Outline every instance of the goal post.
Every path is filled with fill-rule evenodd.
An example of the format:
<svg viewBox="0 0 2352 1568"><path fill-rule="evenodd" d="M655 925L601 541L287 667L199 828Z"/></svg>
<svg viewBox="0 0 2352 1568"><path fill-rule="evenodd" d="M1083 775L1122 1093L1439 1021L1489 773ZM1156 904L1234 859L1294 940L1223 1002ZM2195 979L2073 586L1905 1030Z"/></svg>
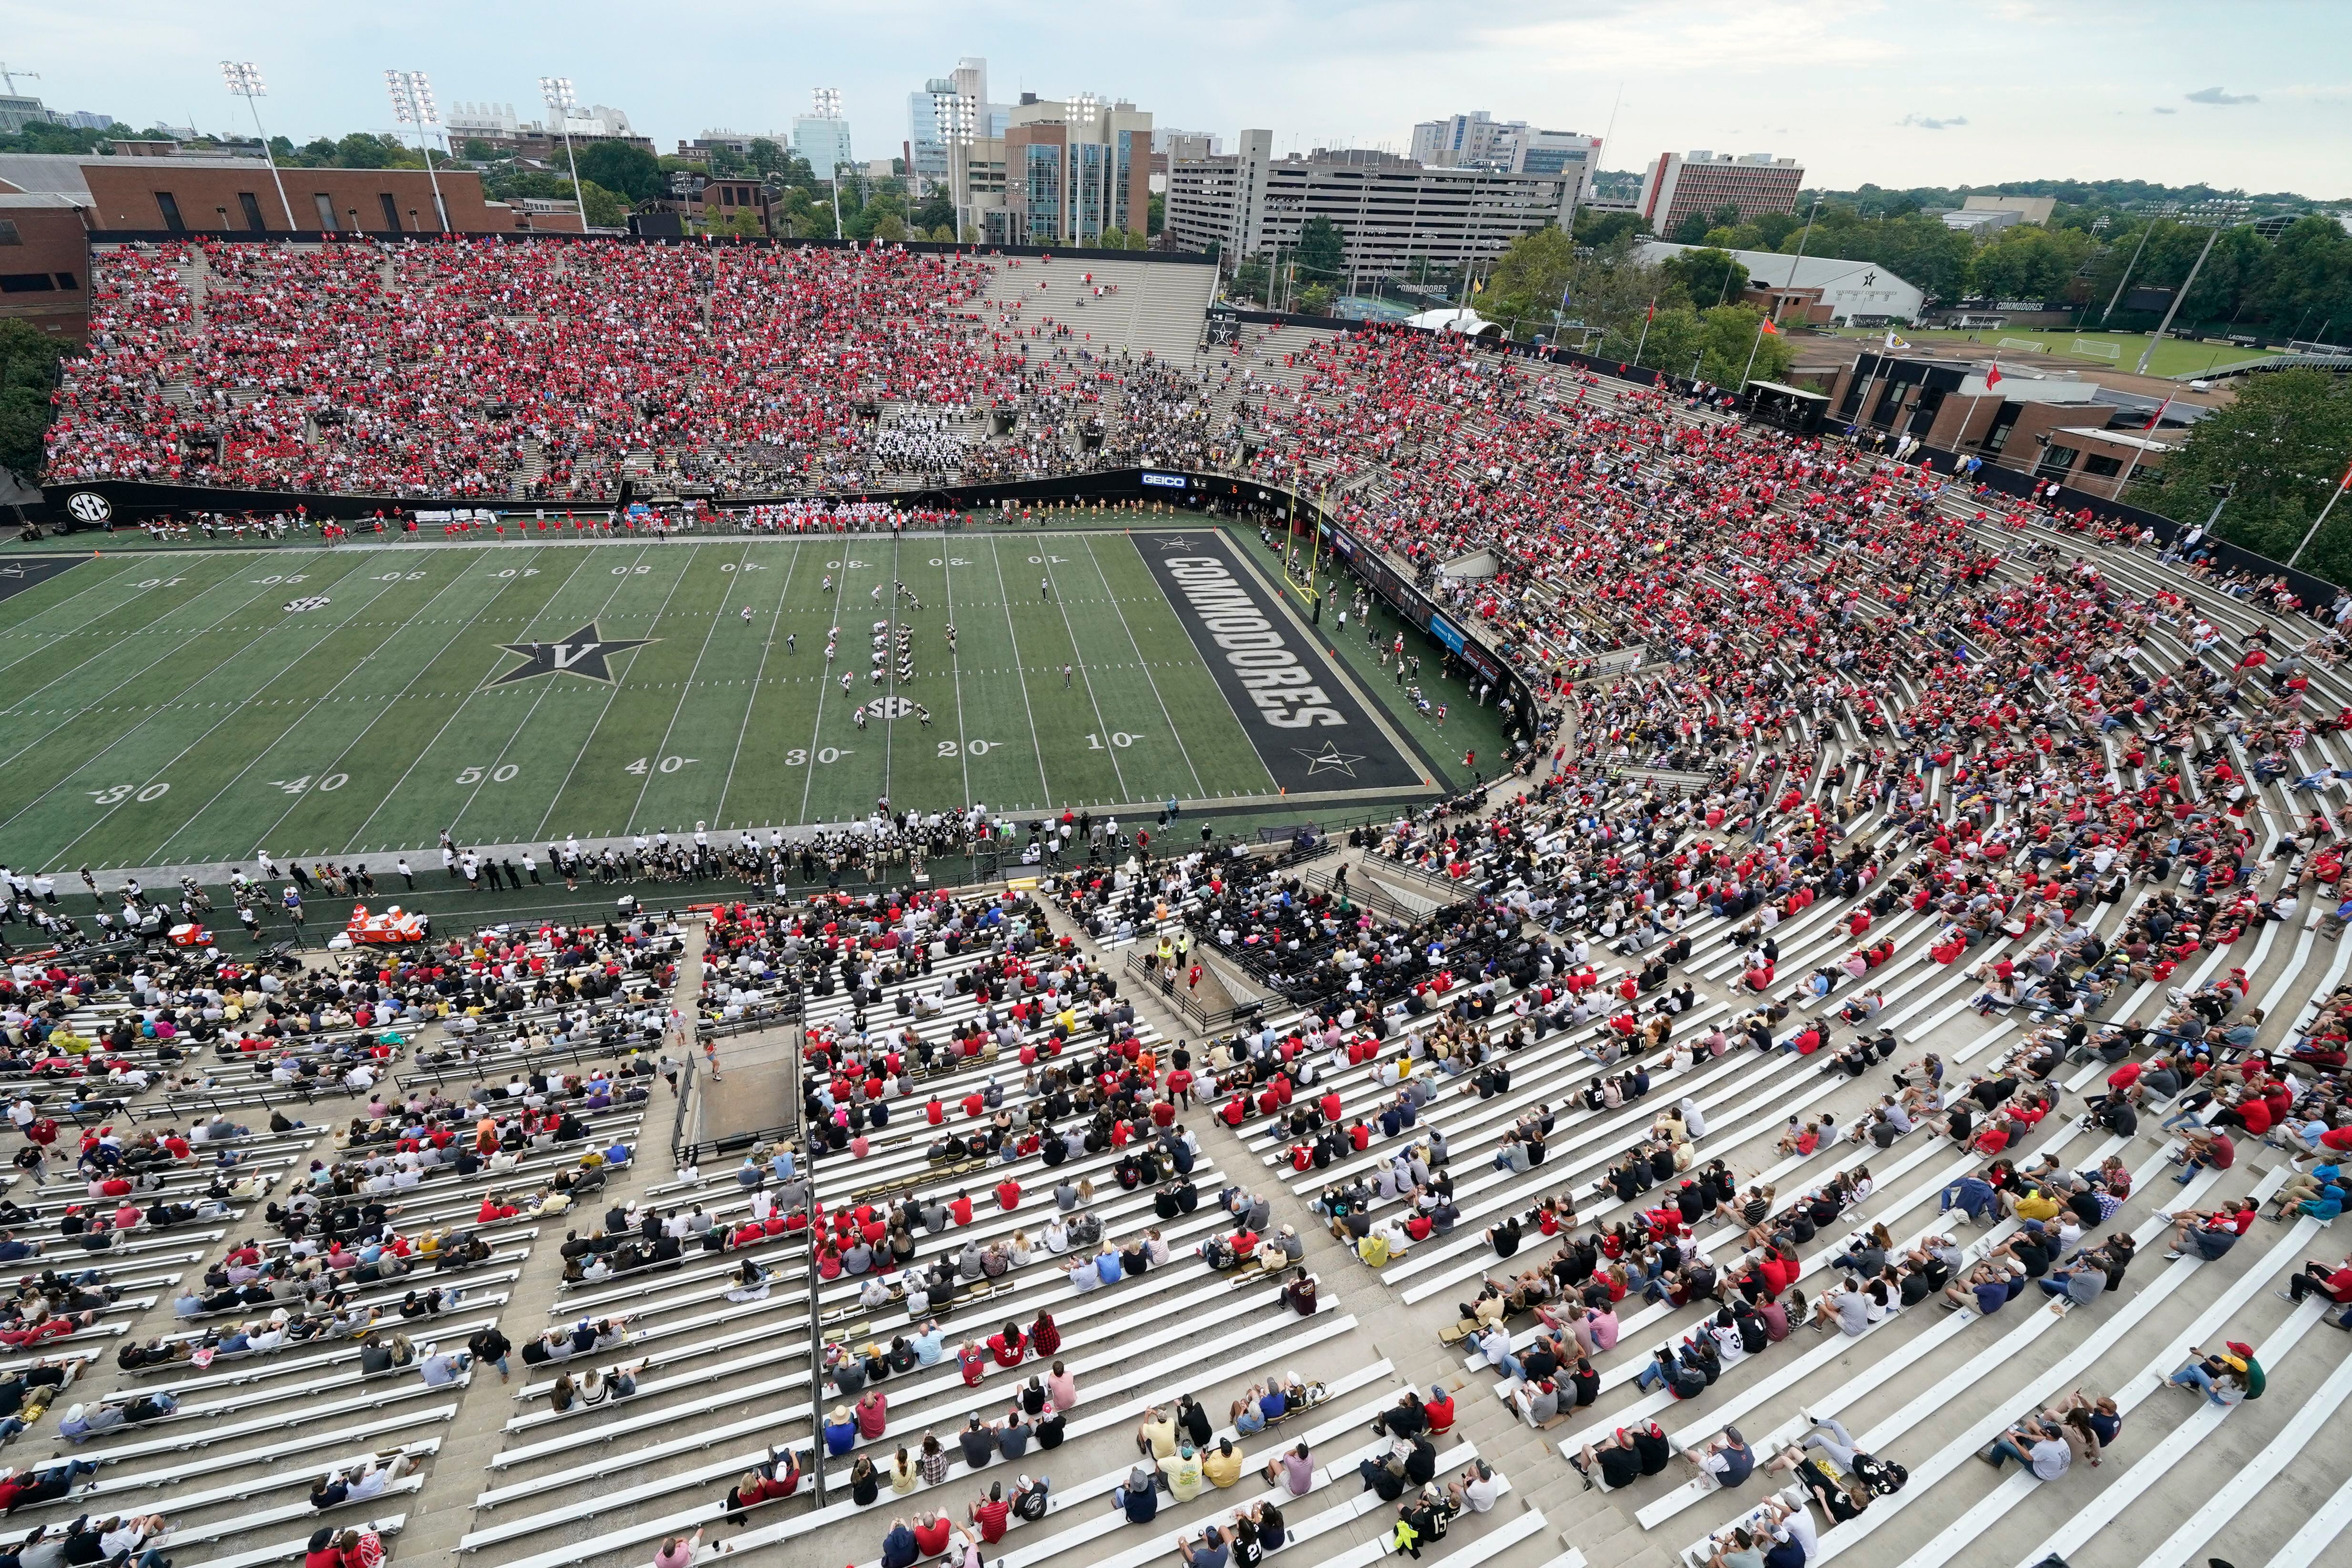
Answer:
<svg viewBox="0 0 2352 1568"><path fill-rule="evenodd" d="M2121 351L2120 343L2075 337L2073 341L2071 352L2077 355L2119 362Z"/></svg>

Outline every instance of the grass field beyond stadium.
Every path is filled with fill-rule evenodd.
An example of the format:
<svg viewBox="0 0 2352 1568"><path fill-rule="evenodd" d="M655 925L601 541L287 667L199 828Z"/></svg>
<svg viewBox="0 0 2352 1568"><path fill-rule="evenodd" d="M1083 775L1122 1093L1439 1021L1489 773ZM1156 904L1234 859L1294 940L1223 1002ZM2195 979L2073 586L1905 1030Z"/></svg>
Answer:
<svg viewBox="0 0 2352 1568"><path fill-rule="evenodd" d="M1433 770L1402 722L1357 689L1249 560L1244 536L1194 527L1164 531L834 536L662 543L138 553L34 567L0 586L0 659L11 698L0 711L0 863L59 871L249 863L255 852L330 859L430 851L442 829L478 846L841 823L888 798L898 808L1149 806L1175 795L1193 810L1247 801L1376 799L1426 789ZM881 681L870 679L874 622L892 622ZM911 629L914 679L898 679L895 634Z"/></svg>

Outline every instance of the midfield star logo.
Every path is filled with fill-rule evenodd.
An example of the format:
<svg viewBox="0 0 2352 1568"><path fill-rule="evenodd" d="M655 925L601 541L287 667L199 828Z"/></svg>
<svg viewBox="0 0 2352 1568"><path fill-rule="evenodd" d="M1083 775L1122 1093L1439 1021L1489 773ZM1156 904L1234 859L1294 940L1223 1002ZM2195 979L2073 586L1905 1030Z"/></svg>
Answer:
<svg viewBox="0 0 2352 1568"><path fill-rule="evenodd" d="M658 639L604 639L595 622L590 622L562 641L498 645L528 662L503 674L488 684L493 687L544 676L569 674L608 685L614 682L607 662L609 656L643 646Z"/></svg>

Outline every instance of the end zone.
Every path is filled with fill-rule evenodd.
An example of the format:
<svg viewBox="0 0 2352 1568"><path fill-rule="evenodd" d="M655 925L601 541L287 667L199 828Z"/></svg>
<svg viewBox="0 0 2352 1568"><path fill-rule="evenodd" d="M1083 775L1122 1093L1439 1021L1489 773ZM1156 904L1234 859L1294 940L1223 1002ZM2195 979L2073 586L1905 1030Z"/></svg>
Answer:
<svg viewBox="0 0 2352 1568"><path fill-rule="evenodd" d="M1328 658L1313 636L1284 609L1261 578L1235 555L1224 533L1206 531L1154 531L1132 535L1141 554L1276 784L1291 795L1426 788L1426 772Z"/></svg>

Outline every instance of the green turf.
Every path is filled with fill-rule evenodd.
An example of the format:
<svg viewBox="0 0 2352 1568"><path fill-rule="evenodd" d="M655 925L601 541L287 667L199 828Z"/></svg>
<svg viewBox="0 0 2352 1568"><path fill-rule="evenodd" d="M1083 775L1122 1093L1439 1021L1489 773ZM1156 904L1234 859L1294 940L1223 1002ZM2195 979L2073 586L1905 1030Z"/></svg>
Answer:
<svg viewBox="0 0 2352 1568"><path fill-rule="evenodd" d="M1975 343L1990 353L2009 353L2025 362L2042 357L2132 373L2148 344L2148 334L2053 329L1985 329L1964 331L1930 329L1899 330L1899 336L1909 342ZM2274 357L2274 352L2237 345L2168 337L2157 347L2147 374L2161 377L2185 377ZM2116 348L2117 357L2074 353L2076 339ZM1836 335L1884 341L1884 329L1836 329ZM2021 349L2027 342L2040 347Z"/></svg>
<svg viewBox="0 0 2352 1568"><path fill-rule="evenodd" d="M840 822L877 804L940 809L975 801L1010 810L1183 799L1195 817L1274 790L1270 776L1132 542L1122 532L976 529L943 536L366 550L189 551L102 556L0 601L0 662L12 697L0 708L0 863L61 870L247 862L257 847L307 858L428 851L444 827L469 844L544 843L562 837ZM562 674L495 685L523 660L499 645L556 642L592 620L604 639L646 639L610 657L610 684ZM870 623L888 617L893 576L918 595L915 683L866 680ZM1461 733L1400 712L1391 721L1433 754L1459 753ZM856 726L855 710L880 696L923 703L934 723L908 716ZM1371 681L1360 647L1345 650L1357 681L1394 707L1395 692ZM942 627L951 618L961 636L951 673ZM837 620L840 658L828 669L823 647ZM311 595L326 605L289 613L288 600ZM854 701L837 688L843 668L854 673Z"/></svg>

